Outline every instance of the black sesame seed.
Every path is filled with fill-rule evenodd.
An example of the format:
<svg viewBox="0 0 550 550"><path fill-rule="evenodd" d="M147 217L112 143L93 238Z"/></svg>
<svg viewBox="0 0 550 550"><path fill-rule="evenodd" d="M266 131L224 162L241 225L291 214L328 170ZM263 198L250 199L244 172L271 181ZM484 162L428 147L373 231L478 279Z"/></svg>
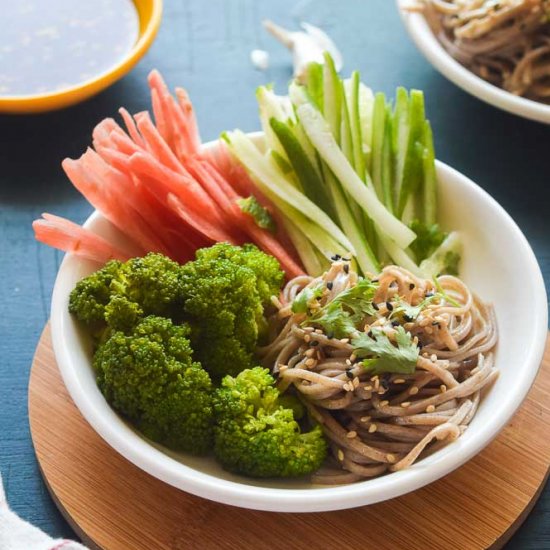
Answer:
<svg viewBox="0 0 550 550"><path fill-rule="evenodd" d="M386 307L388 311L393 311L393 306L390 302L386 302Z"/></svg>
<svg viewBox="0 0 550 550"><path fill-rule="evenodd" d="M309 345L313 347L320 345L318 344L320 343L316 340L313 340L309 342Z"/></svg>
<svg viewBox="0 0 550 550"><path fill-rule="evenodd" d="M432 324L432 326L439 326L439 322L437 321L433 321Z"/></svg>
<svg viewBox="0 0 550 550"><path fill-rule="evenodd" d="M351 370L352 369L346 369L346 375L349 379L353 379L355 376Z"/></svg>
<svg viewBox="0 0 550 550"><path fill-rule="evenodd" d="M413 320L414 319L410 316L406 314L405 315L404 313L403 318L405 321L406 322L412 322Z"/></svg>
<svg viewBox="0 0 550 550"><path fill-rule="evenodd" d="M394 320L391 322L392 326L396 327L400 325L399 321L395 320Z"/></svg>
<svg viewBox="0 0 550 550"><path fill-rule="evenodd" d="M423 348L423 344L419 341L417 345L419 349L422 349Z"/></svg>
<svg viewBox="0 0 550 550"><path fill-rule="evenodd" d="M328 290L332 290L333 286L333 282L330 281L326 283L326 286Z"/></svg>
<svg viewBox="0 0 550 550"><path fill-rule="evenodd" d="M351 261L351 258L346 258L342 257L342 261L349 262Z"/></svg>
<svg viewBox="0 0 550 550"><path fill-rule="evenodd" d="M425 296L426 298L434 296L434 293L432 292L426 292Z"/></svg>
<svg viewBox="0 0 550 550"><path fill-rule="evenodd" d="M349 273L349 264L345 264L343 267L344 272L347 274Z"/></svg>
<svg viewBox="0 0 550 550"><path fill-rule="evenodd" d="M415 284L414 283L410 283L409 285L409 289L412 290L415 288Z"/></svg>
<svg viewBox="0 0 550 550"><path fill-rule="evenodd" d="M375 311L378 311L379 310L379 306L374 302L372 302L372 306Z"/></svg>
<svg viewBox="0 0 550 550"><path fill-rule="evenodd" d="M340 260L341 258L342 257L338 254L336 254L331 257L331 260L336 261Z"/></svg>
<svg viewBox="0 0 550 550"><path fill-rule="evenodd" d="M372 331L370 331L366 334L371 338L372 338L374 337Z"/></svg>
<svg viewBox="0 0 550 550"><path fill-rule="evenodd" d="M329 340L330 339L334 338L334 333L332 332L327 332L326 336Z"/></svg>
<svg viewBox="0 0 550 550"><path fill-rule="evenodd" d="M381 385L383 389L387 391L389 388L390 376L388 373L384 373L380 379L380 387Z"/></svg>
<svg viewBox="0 0 550 550"><path fill-rule="evenodd" d="M372 279L371 283L372 282L373 283L377 283L380 281L377 279Z"/></svg>

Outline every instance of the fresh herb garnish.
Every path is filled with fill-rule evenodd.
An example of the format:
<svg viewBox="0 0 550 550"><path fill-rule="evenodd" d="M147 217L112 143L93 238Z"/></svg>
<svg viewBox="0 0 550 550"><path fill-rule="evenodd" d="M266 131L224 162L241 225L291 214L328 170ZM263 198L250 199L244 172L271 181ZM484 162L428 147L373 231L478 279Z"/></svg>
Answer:
<svg viewBox="0 0 550 550"><path fill-rule="evenodd" d="M313 301L322 296L323 292L323 287L324 286L320 285L315 287L307 287L302 290L296 297L292 303L291 309L293 313L308 313L309 308Z"/></svg>
<svg viewBox="0 0 550 550"><path fill-rule="evenodd" d="M268 210L261 205L253 195L252 195L247 198L238 199L237 202L241 210L252 217L257 225L262 229L266 229L272 233L275 233L276 229L276 225Z"/></svg>
<svg viewBox="0 0 550 550"><path fill-rule="evenodd" d="M363 364L364 368L376 374L387 373L410 374L414 373L419 353L419 348L413 343L411 335L400 326L396 330L396 346L391 342L386 334L378 327L372 328L369 334L361 334L352 338L351 342L353 346L355 355L360 358L364 359Z"/></svg>
<svg viewBox="0 0 550 550"><path fill-rule="evenodd" d="M417 235L416 239L411 243L410 248L414 253L418 263L432 255L435 251L443 242L448 234L440 229L438 224L427 224L415 219L409 226Z"/></svg>

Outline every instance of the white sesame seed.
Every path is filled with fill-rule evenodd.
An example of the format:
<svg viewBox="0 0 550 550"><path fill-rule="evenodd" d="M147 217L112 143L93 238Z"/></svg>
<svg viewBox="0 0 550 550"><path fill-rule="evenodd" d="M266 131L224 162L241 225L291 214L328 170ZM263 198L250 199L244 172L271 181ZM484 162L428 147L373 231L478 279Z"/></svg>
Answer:
<svg viewBox="0 0 550 550"><path fill-rule="evenodd" d="M416 386L412 386L408 391L409 394L411 395L415 395L419 392L419 388Z"/></svg>
<svg viewBox="0 0 550 550"><path fill-rule="evenodd" d="M344 460L344 454L342 450L340 449L337 454L339 460L342 461Z"/></svg>
<svg viewBox="0 0 550 550"><path fill-rule="evenodd" d="M380 407L384 407L388 405L389 403L389 401L388 400L384 400L379 403Z"/></svg>
<svg viewBox="0 0 550 550"><path fill-rule="evenodd" d="M368 392L368 391L372 391L373 387L372 389L372 386L368 385L363 388L363 389Z"/></svg>
<svg viewBox="0 0 550 550"><path fill-rule="evenodd" d="M352 382L353 382L353 384L354 388L358 388L360 383L359 378L357 377L355 377Z"/></svg>
<svg viewBox="0 0 550 550"><path fill-rule="evenodd" d="M387 461L390 463L395 463L396 459L395 455L388 453L386 456Z"/></svg>
<svg viewBox="0 0 550 550"><path fill-rule="evenodd" d="M308 358L305 362L305 365L309 367L314 366L316 364L316 360L312 358Z"/></svg>
<svg viewBox="0 0 550 550"><path fill-rule="evenodd" d="M310 342L311 338L312 337L308 334L305 334L304 339L304 340L306 343Z"/></svg>
<svg viewBox="0 0 550 550"><path fill-rule="evenodd" d="M431 413L435 411L435 407L434 405L430 405L426 408L426 412L429 413Z"/></svg>
<svg viewBox="0 0 550 550"><path fill-rule="evenodd" d="M369 416L364 416L359 420L363 423L367 423L366 422L370 421L371 417Z"/></svg>
<svg viewBox="0 0 550 550"><path fill-rule="evenodd" d="M351 431L347 433L347 438L352 439L356 437L357 436L357 432L355 431Z"/></svg>
<svg viewBox="0 0 550 550"><path fill-rule="evenodd" d="M368 431L369 433L373 433L376 432L377 428L377 425L373 423L371 424L370 425Z"/></svg>
<svg viewBox="0 0 550 550"><path fill-rule="evenodd" d="M409 402L402 402L401 405L401 407L405 408L409 407L411 403Z"/></svg>
<svg viewBox="0 0 550 550"><path fill-rule="evenodd" d="M340 342L344 344L350 343L349 342L349 338L343 338L339 340L341 341Z"/></svg>
<svg viewBox="0 0 550 550"><path fill-rule="evenodd" d="M345 365L351 366L352 362L351 363L350 359L346 359L345 363L347 364Z"/></svg>
<svg viewBox="0 0 550 550"><path fill-rule="evenodd" d="M440 389L441 393L445 393L447 390L447 389L446 385L442 384L440 387Z"/></svg>
<svg viewBox="0 0 550 550"><path fill-rule="evenodd" d="M393 383L397 384L401 384L405 383L405 379L401 378L400 378L393 380Z"/></svg>
<svg viewBox="0 0 550 550"><path fill-rule="evenodd" d="M351 356L350 354L349 360L352 362L354 362L357 358L356 354L352 354Z"/></svg>
<svg viewBox="0 0 550 550"><path fill-rule="evenodd" d="M308 357L312 357L314 354L316 350L312 348L306 351L305 354Z"/></svg>

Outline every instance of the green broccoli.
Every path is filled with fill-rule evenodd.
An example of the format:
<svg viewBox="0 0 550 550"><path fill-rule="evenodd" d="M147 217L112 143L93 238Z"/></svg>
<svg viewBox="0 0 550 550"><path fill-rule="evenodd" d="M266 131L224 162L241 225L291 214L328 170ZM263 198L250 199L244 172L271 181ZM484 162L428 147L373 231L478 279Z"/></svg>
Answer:
<svg viewBox="0 0 550 550"><path fill-rule="evenodd" d="M112 328L118 330L129 330L137 320L146 315L158 315L172 318L177 320L181 313L182 296L179 281L179 264L161 254L151 253L142 258L135 258L123 263L116 261L109 262L100 270L80 281L71 293L69 301L69 311L82 321L98 329L106 323Z"/></svg>
<svg viewBox="0 0 550 550"><path fill-rule="evenodd" d="M274 386L274 379L266 368L256 367L242 372L235 378L227 376L223 379L221 387L214 392L214 411L216 422L215 428L214 447L216 457L227 470L255 477L292 477L310 474L320 467L327 454L327 444L319 425L308 432L302 433L294 414L300 407L286 408L290 404L287 397L284 402L280 400L279 392Z"/></svg>
<svg viewBox="0 0 550 550"><path fill-rule="evenodd" d="M170 448L202 455L211 448L213 428L212 389L210 377L198 362L194 362L190 345L188 327L174 325L171 320L153 316L149 316L140 321L128 333L113 331L107 341L100 345L94 356L93 363L96 373L98 386L109 403L118 411L129 419L145 436Z"/></svg>
<svg viewBox="0 0 550 550"><path fill-rule="evenodd" d="M220 379L227 374L235 375L253 365L253 356L259 337L267 331L263 305L273 293L278 293L283 278L278 275L280 269L276 260L252 246L236 247L223 243L197 252L197 259L182 266L180 273L180 282L184 299L184 317L192 328L191 340L197 357L214 378Z"/></svg>
<svg viewBox="0 0 550 550"><path fill-rule="evenodd" d="M198 250L196 254L196 258L203 261L208 260L225 259L230 261L235 264L248 267L253 271L256 277L256 285L262 304L267 305L273 295L278 295L284 280L284 274L277 259L272 256L266 254L252 244L245 244L241 247L231 245L227 243L218 243L211 247Z"/></svg>

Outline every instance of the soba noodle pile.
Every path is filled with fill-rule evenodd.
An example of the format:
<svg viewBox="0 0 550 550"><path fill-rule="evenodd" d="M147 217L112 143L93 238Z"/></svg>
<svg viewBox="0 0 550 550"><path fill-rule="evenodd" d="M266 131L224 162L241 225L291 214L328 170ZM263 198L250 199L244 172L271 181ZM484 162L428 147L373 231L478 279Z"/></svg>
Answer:
<svg viewBox="0 0 550 550"><path fill-rule="evenodd" d="M323 330L315 320L336 299L336 303L361 281L346 260L337 260L322 277L300 276L290 281L284 289L281 301L273 299L278 311L270 320L273 341L260 350L263 364L277 376L279 389L295 391L312 417L321 424L332 451L331 463L315 474L313 482L325 484L347 483L406 468L426 453L457 439L464 431L475 414L480 400L480 391L498 377L492 352L497 340L496 322L492 307L485 305L455 276L441 276L435 281L420 279L401 267L387 266L372 283L367 279L362 280L371 290L368 313L358 319L347 337L339 338ZM358 338L387 336L386 344L397 347L398 333L407 338L413 354L412 374L386 372L375 374L371 367L364 365L354 346ZM297 297L309 296L307 311L293 312L292 304Z"/></svg>
<svg viewBox="0 0 550 550"><path fill-rule="evenodd" d="M450 54L482 78L514 94L546 102L550 101L550 0L420 0L420 8L424 10L427 19L439 39Z"/></svg>

